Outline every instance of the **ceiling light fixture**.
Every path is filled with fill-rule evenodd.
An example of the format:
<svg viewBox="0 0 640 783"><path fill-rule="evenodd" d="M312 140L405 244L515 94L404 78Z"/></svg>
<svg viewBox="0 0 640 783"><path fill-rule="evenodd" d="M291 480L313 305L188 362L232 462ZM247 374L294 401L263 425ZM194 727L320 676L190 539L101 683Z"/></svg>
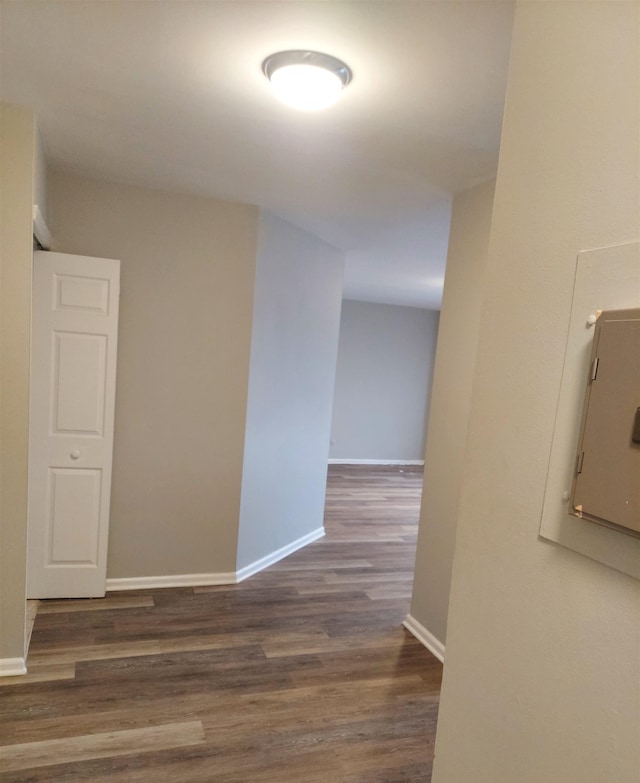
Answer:
<svg viewBox="0 0 640 783"><path fill-rule="evenodd" d="M292 50L275 53L266 58L262 65L262 70L269 80L278 99L291 107L305 111L312 111L325 108L337 100L342 90L352 80L352 72L346 64L335 57L322 53L304 50Z"/></svg>

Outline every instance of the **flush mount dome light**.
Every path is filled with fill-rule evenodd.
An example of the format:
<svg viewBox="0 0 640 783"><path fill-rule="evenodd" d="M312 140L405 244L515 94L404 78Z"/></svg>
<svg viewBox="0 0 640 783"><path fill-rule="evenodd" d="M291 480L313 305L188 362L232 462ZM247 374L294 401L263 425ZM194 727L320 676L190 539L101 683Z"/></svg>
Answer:
<svg viewBox="0 0 640 783"><path fill-rule="evenodd" d="M294 50L275 53L266 58L262 66L263 72L270 81L277 97L286 104L296 109L310 111L322 109L337 100L343 88L351 81L352 73L346 64L335 57L322 53L303 50Z"/></svg>

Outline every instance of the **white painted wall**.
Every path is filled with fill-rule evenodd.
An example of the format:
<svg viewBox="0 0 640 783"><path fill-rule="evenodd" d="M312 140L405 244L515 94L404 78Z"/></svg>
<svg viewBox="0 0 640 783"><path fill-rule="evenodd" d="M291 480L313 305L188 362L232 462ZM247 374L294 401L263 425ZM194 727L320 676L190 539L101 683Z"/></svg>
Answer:
<svg viewBox="0 0 640 783"><path fill-rule="evenodd" d="M494 192L494 181L474 187L454 197L442 310L440 316L432 395L428 421L424 479L411 608L411 616L439 642L445 645L449 598L461 485L464 474L464 459L481 313Z"/></svg>
<svg viewBox="0 0 640 783"><path fill-rule="evenodd" d="M577 252L638 239L640 214L640 89L639 4L635 2L519 2L517 6L485 288L453 571L445 669L432 783L542 783L637 783L640 760L640 582L538 536L562 367Z"/></svg>
<svg viewBox="0 0 640 783"><path fill-rule="evenodd" d="M240 570L322 527L333 393L338 342L344 259L343 254L315 237L268 213L260 211L250 368L237 565Z"/></svg>
<svg viewBox="0 0 640 783"><path fill-rule="evenodd" d="M341 460L420 461L424 455L425 421L429 403L439 316L437 311L409 307L344 300L342 309L332 428L331 459Z"/></svg>

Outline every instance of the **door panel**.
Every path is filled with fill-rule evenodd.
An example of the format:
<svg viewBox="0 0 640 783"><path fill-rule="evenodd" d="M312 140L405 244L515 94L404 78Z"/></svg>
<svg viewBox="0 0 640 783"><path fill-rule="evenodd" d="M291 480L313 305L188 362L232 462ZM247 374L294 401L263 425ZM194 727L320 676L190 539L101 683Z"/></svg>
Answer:
<svg viewBox="0 0 640 783"><path fill-rule="evenodd" d="M55 274L55 287L56 299L55 310L77 310L92 311L108 315L109 307L109 301L110 279L82 277L69 275Z"/></svg>
<svg viewBox="0 0 640 783"><path fill-rule="evenodd" d="M63 332L54 332L52 379L53 403L54 416L52 416L53 432L57 434L81 434L102 437L104 432L104 416L107 338L103 335L82 334Z"/></svg>
<svg viewBox="0 0 640 783"><path fill-rule="evenodd" d="M573 506L574 512L586 519L608 525L614 525L623 532L640 534L640 445L634 442L633 436L636 413L640 404L640 309L614 311L606 311L600 315L597 323L591 360L592 373L584 405L579 452L579 468L574 481Z"/></svg>
<svg viewBox="0 0 640 783"><path fill-rule="evenodd" d="M114 416L119 280L119 261L37 251L34 256L30 425L29 514L27 588L29 598L102 596L105 590Z"/></svg>
<svg viewBox="0 0 640 783"><path fill-rule="evenodd" d="M48 500L49 514L47 536L49 541L47 566L77 564L96 566L98 562L98 544L100 524L101 470L95 469L88 469L52 468L49 473ZM76 520L80 517L87 522L79 526Z"/></svg>

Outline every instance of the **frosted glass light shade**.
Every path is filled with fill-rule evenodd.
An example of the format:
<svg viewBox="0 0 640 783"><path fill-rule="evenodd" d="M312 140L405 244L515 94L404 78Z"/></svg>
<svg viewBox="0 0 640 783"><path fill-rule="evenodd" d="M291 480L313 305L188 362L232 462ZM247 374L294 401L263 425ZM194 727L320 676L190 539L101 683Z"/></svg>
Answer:
<svg viewBox="0 0 640 783"><path fill-rule="evenodd" d="M308 65L290 65L277 69L271 77L271 82L274 92L279 100L292 107L301 110L318 110L328 106L336 101L342 90L342 84L336 75L319 67Z"/></svg>
<svg viewBox="0 0 640 783"><path fill-rule="evenodd" d="M312 111L325 108L337 100L343 88L351 79L351 71L343 62L333 57L321 53L304 51L286 51L272 55L263 62L263 70L270 82L277 98L291 107L305 111Z"/></svg>

